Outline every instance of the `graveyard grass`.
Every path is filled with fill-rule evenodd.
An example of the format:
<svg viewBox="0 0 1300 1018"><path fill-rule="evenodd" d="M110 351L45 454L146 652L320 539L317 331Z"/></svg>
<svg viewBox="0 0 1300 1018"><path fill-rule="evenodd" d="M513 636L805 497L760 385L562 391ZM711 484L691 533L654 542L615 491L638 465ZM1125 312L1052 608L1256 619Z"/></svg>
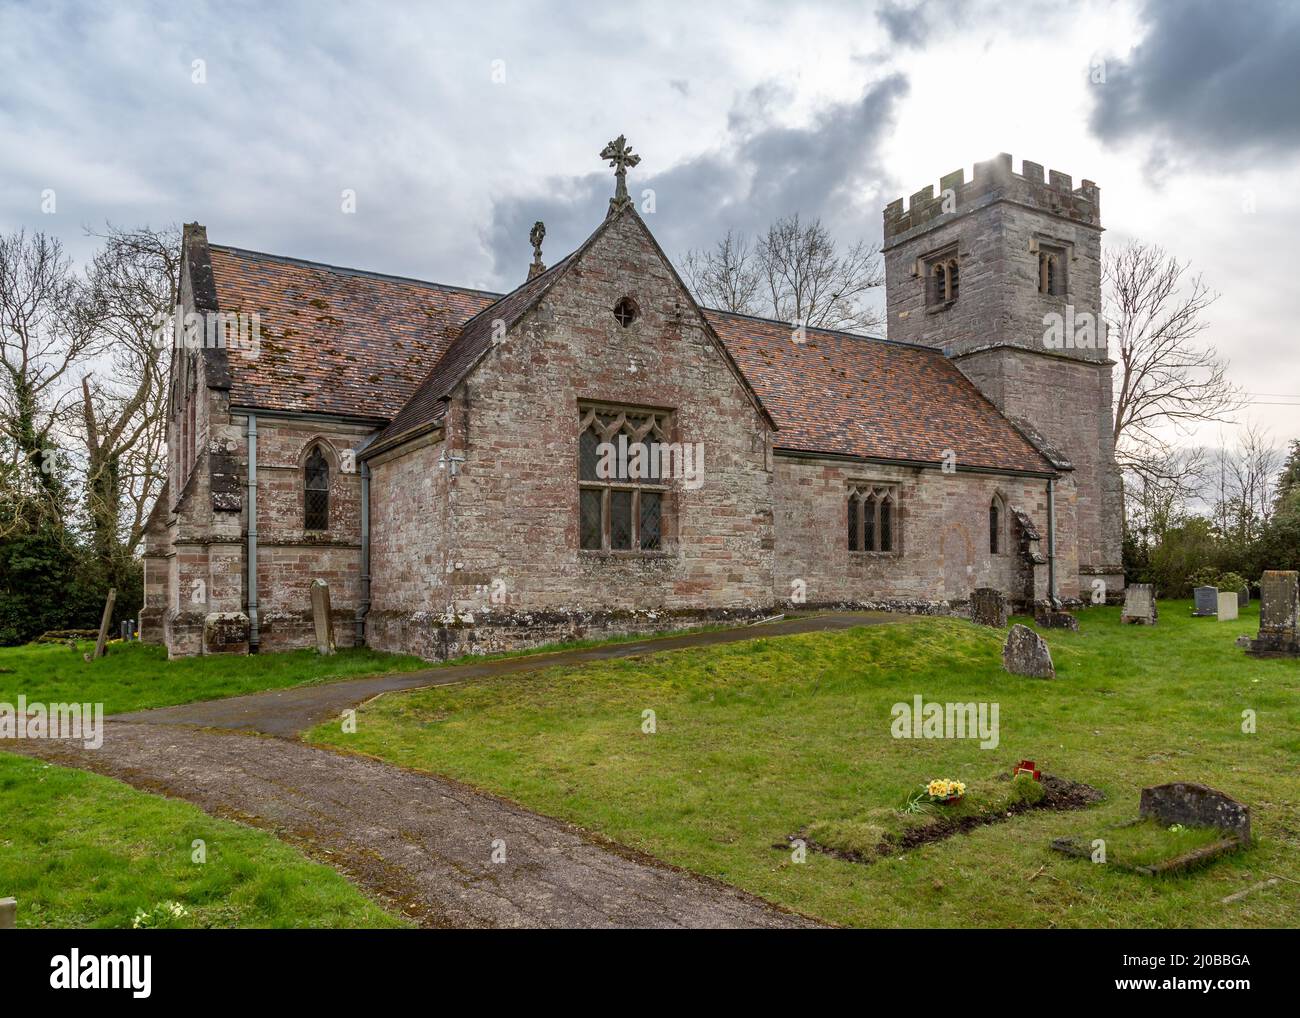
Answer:
<svg viewBox="0 0 1300 1018"><path fill-rule="evenodd" d="M417 657L386 654L362 649L345 649L326 657L309 650L241 657L193 657L168 661L164 647L138 643L110 642L106 656L87 663L82 655L95 649L91 640L72 650L63 644L31 644L0 649L0 703L16 704L20 693L31 703L104 703L104 715L238 695L257 691L430 667Z"/></svg>
<svg viewBox="0 0 1300 1018"><path fill-rule="evenodd" d="M1156 627L1120 625L1117 606L1081 611L1081 632L1043 631L1056 661L1056 681L1010 676L999 664L1004 633L952 619L924 619L832 633L791 636L598 663L380 697L361 710L355 735L325 724L310 734L315 741L453 777L830 923L864 926L1087 927L1292 927L1300 925L1300 776L1300 664L1249 658L1233 641L1258 629L1257 603L1234 622L1190 618L1191 602L1162 601ZM1021 758L1034 759L1045 772L1092 784L1107 794L1106 802L1079 812L1032 811L865 866L814 851L799 865L781 844L810 825L869 822L873 810L896 806L928 779L949 777L974 785L1006 772ZM1177 780L1206 783L1251 805L1255 847L1192 874L1151 879L1060 855L1048 847L1057 835L1090 840L1136 816L1141 787ZM928 702L996 701L1000 706L1000 745L983 751L977 741L892 739L892 706L919 694ZM1225 906L1221 898L1272 876L1283 881ZM1243 710L1256 711L1258 733L1243 733ZM655 711L656 734L642 734L643 711Z"/></svg>
<svg viewBox="0 0 1300 1018"><path fill-rule="evenodd" d="M0 835L0 889L19 900L18 926L70 928L131 927L138 911L160 915L167 902L179 902L190 914L167 924L187 928L262 927L389 927L405 925L405 921L381 909L331 868L314 862L270 834L212 817L188 804L137 791L115 780L0 752L0 812L5 820ZM205 842L206 862L193 862L194 840Z"/></svg>
<svg viewBox="0 0 1300 1018"><path fill-rule="evenodd" d="M486 660L482 655L435 663L413 656L384 653L366 649L339 649L334 655L321 656L312 649L244 656L198 656L167 661L166 650L159 645L112 642L105 657L88 663L82 655L94 650L94 641L78 643L75 651L63 644L35 643L14 647L0 647L0 702L15 705L20 694L30 703L103 702L105 715L228 697L267 690L399 672L409 672ZM675 634L663 633L553 644L489 657L528 656Z"/></svg>

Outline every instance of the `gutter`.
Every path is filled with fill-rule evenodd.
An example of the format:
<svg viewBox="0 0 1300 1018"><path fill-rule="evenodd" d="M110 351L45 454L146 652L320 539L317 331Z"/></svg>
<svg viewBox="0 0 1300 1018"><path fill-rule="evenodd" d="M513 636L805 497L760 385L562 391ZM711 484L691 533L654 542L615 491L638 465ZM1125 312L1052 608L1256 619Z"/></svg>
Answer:
<svg viewBox="0 0 1300 1018"><path fill-rule="evenodd" d="M360 594L355 616L355 646L360 647L366 645L365 624L371 606L370 593L370 484L371 474L368 462L362 460L360 464L361 485Z"/></svg>
<svg viewBox="0 0 1300 1018"><path fill-rule="evenodd" d="M248 515L247 540L247 612L250 626L249 641L249 653L257 653L259 648L259 628L257 606L257 511L257 416L250 412L247 419L247 437L248 459L246 508Z"/></svg>
<svg viewBox="0 0 1300 1018"><path fill-rule="evenodd" d="M784 458L819 459L892 466L917 469L944 469L941 462L896 458L863 456L850 454L797 449L792 447L774 446L774 454ZM1045 471L1031 471L1022 469L954 464L955 472L962 472L1033 478L1052 479L1056 474Z"/></svg>
<svg viewBox="0 0 1300 1018"><path fill-rule="evenodd" d="M1048 546L1047 550L1048 570L1049 599L1055 608L1058 603L1055 564L1055 531L1054 478L1049 478L1047 482L1047 528Z"/></svg>

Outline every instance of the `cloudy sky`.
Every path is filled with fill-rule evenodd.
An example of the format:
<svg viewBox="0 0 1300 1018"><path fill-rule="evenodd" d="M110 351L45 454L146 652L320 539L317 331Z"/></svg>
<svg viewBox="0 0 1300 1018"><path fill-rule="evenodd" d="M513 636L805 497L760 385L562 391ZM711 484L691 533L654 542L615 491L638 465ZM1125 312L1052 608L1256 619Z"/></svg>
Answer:
<svg viewBox="0 0 1300 1018"><path fill-rule="evenodd" d="M1293 318L1300 289L1287 269L1300 229L1300 5L1281 0L963 3L905 0L852 4L783 2L397 3L34 3L0 0L0 231L25 226L57 234L78 258L88 253L85 225L201 221L214 242L462 285L503 290L523 280L529 258L528 226L546 220L548 261L570 250L600 221L613 181L597 154L608 139L624 132L644 160L629 176L633 193L654 189L656 211L646 219L671 257L711 242L731 227L753 231L785 213L819 216L844 240L879 240L882 207L951 171L1004 151L1100 184L1107 244L1135 237L1158 243L1191 262L1220 293L1207 335L1233 362L1233 377L1252 396L1248 413L1281 440L1300 435L1300 333ZM1215 428L1199 440L1232 442L1232 429ZM355 193L355 214L342 212L344 191Z"/></svg>

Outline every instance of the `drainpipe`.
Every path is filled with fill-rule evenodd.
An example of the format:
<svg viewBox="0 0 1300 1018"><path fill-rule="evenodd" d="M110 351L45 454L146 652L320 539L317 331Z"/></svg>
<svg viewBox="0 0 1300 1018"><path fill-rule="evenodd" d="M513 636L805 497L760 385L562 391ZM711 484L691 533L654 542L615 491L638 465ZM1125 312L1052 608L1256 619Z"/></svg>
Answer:
<svg viewBox="0 0 1300 1018"><path fill-rule="evenodd" d="M355 620L355 645L359 647L366 645L365 624L370 607L370 516L369 499L371 474L368 462L363 460L360 467L361 484L360 595Z"/></svg>
<svg viewBox="0 0 1300 1018"><path fill-rule="evenodd" d="M1058 604L1055 565L1055 518L1054 495L1054 478L1049 478L1047 482L1047 516L1048 546L1047 551L1048 565L1049 599L1055 608Z"/></svg>
<svg viewBox="0 0 1300 1018"><path fill-rule="evenodd" d="M247 604L250 629L249 640L249 653L257 653L259 648L259 635L257 605L257 422L255 414L249 413L247 428L248 469L247 474L247 494L246 503L248 515L247 538Z"/></svg>

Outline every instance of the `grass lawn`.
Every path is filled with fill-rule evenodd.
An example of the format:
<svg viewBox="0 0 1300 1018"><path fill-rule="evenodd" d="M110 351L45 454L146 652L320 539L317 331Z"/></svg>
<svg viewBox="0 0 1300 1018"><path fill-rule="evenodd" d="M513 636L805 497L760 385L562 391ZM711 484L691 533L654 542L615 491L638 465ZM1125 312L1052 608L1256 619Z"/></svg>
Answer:
<svg viewBox="0 0 1300 1018"><path fill-rule="evenodd" d="M140 792L114 780L0 752L0 896L17 896L19 927L130 927L139 910L163 918L165 925L183 927L395 927L406 923L380 908L329 867L317 864L271 835L209 816L191 805ZM165 914L167 903L178 902L188 913L177 920ZM205 842L206 862L193 862L195 839Z"/></svg>
<svg viewBox="0 0 1300 1018"><path fill-rule="evenodd" d="M103 703L105 715L313 683L431 667L429 663L412 656L386 654L364 649L345 649L325 658L311 650L235 657L192 657L168 661L163 646L135 643L112 643L105 658L86 663L82 652L93 651L93 643L84 643L74 651L61 644L37 644L0 648L0 702L15 704L20 693L30 702L52 703L73 702Z"/></svg>
<svg viewBox="0 0 1300 1018"><path fill-rule="evenodd" d="M429 662L413 656L383 653L366 649L342 649L328 658L306 650L239 656L189 657L168 661L163 646L135 643L112 643L105 658L87 663L82 654L93 650L93 642L80 643L74 652L62 644L31 644L15 647L0 647L0 703L16 704L19 693L30 703L103 702L105 715L337 680L481 662L492 658L531 656L676 635L683 631L667 632L567 642L500 654L467 656L445 662ZM691 632L727 627L710 625Z"/></svg>
<svg viewBox="0 0 1300 1018"><path fill-rule="evenodd" d="M359 712L357 734L343 734L333 722L312 732L314 740L455 777L827 921L862 926L1054 926L1216 927L1300 925L1300 775L1300 662L1250 659L1232 641L1257 629L1256 604L1237 623L1191 618L1188 602L1164 602L1155 628L1120 626L1117 607L1081 612L1081 632L1047 631L1059 677L1054 681L1009 676L1000 668L1001 633L956 620L926 619L832 633L791 636L591 664L381 697ZM812 825L867 823L932 778L956 778L976 787L1007 771L1020 758L1033 758L1045 772L1098 786L1108 800L1076 812L1031 811L865 865L811 851L802 865L773 845ZM1152 879L1061 856L1048 848L1053 836L1087 837L1135 817L1141 787L1174 780L1202 781L1251 804L1256 846L1194 874ZM928 702L997 702L1001 744L984 751L977 740L894 739L892 706L920 694ZM1271 875L1288 879L1227 906L1219 899ZM1242 711L1256 711L1258 733L1244 735ZM645 710L655 711L656 734L642 734Z"/></svg>

